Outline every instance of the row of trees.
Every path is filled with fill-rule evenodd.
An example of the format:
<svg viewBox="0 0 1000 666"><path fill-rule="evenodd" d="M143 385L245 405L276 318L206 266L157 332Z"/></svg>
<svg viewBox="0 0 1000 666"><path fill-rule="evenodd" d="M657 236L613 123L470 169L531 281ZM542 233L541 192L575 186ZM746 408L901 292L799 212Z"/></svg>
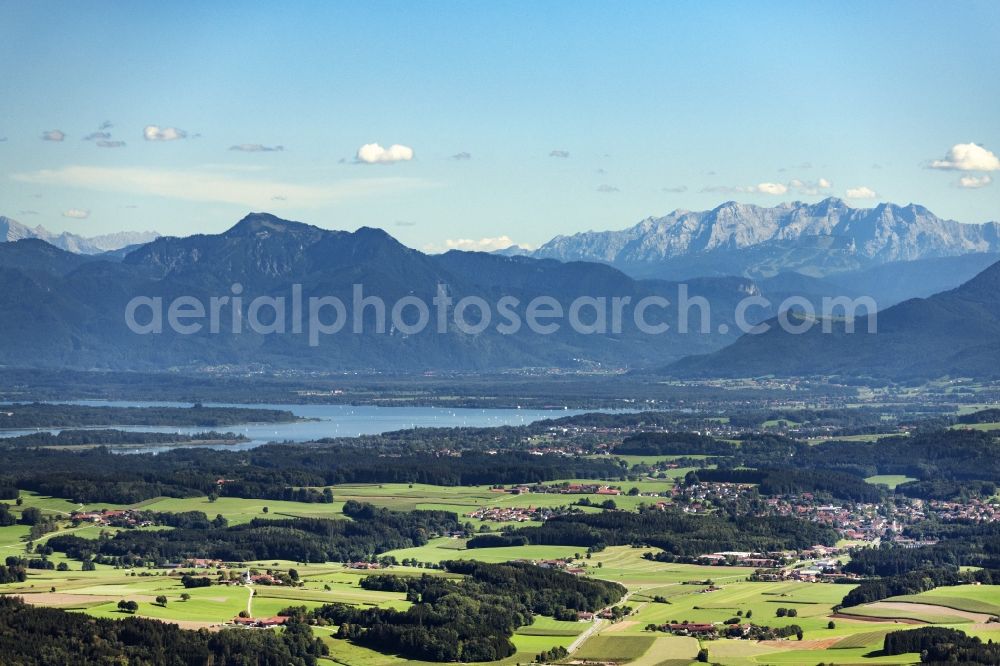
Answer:
<svg viewBox="0 0 1000 666"><path fill-rule="evenodd" d="M107 445L128 444L132 445L210 441L235 442L246 439L236 434L211 431L188 435L177 433L151 432L133 432L114 429L76 430L69 429L56 432L43 431L5 439L4 445L23 447L58 446Z"/></svg>

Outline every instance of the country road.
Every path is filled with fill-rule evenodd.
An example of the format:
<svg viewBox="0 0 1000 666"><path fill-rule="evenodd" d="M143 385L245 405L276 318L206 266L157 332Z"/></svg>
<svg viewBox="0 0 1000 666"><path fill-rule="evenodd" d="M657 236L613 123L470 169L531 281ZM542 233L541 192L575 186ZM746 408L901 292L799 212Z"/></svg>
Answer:
<svg viewBox="0 0 1000 666"><path fill-rule="evenodd" d="M595 613L595 618L591 626L576 638L567 649L567 653L572 653L579 649L579 647L595 634L604 625L604 619L598 618ZM632 594L629 590L619 601L616 605L624 605ZM609 607L597 612L601 612Z"/></svg>
<svg viewBox="0 0 1000 666"><path fill-rule="evenodd" d="M254 594L254 590L252 586L248 585L245 585L249 592L249 595L246 609L248 617L253 618L252 609L252 602Z"/></svg>
<svg viewBox="0 0 1000 666"><path fill-rule="evenodd" d="M603 625L604 621L603 619L595 618L592 624L592 626L582 633L568 646L567 651L572 654L574 652L587 640Z"/></svg>

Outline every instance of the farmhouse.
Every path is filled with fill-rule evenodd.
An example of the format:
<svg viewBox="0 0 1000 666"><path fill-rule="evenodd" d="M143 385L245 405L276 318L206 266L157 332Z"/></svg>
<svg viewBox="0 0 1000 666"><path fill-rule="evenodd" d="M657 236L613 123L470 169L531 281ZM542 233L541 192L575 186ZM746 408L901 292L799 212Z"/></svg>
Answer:
<svg viewBox="0 0 1000 666"><path fill-rule="evenodd" d="M233 623L239 626L250 628L267 628L279 626L285 624L288 618L283 616L273 616L275 617L257 618L249 618L237 617L233 618Z"/></svg>
<svg viewBox="0 0 1000 666"><path fill-rule="evenodd" d="M672 623L663 626L662 630L668 631L672 633L683 635L711 635L717 633L716 626L710 623Z"/></svg>
<svg viewBox="0 0 1000 666"><path fill-rule="evenodd" d="M352 562L347 565L349 568L357 570L375 570L383 568L380 564L371 562L355 561L357 562Z"/></svg>

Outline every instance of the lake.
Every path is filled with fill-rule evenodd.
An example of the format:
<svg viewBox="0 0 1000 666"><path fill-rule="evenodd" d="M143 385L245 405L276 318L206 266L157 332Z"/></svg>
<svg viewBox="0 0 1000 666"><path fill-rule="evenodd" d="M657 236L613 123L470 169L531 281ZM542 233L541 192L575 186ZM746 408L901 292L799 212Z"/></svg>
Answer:
<svg viewBox="0 0 1000 666"><path fill-rule="evenodd" d="M526 425L540 420L576 415L595 410L486 409L466 408L353 406L345 405L314 405L202 403L207 407L236 407L287 410L300 417L314 420L281 424L247 424L215 428L216 431L239 434L247 437L250 441L216 447L235 450L252 448L270 442L305 442L327 437L348 437L377 434L405 429L439 427L489 427ZM164 406L173 407L190 407L192 403L124 401L66 401L46 404L70 404L95 406L136 407ZM108 426L119 430L137 432L165 432L191 434L208 430L202 427L142 426ZM10 437L44 431L57 432L62 429L27 429L23 430L0 430L0 438ZM136 447L135 452L146 452L164 450L176 447ZM129 450L118 448L122 453Z"/></svg>

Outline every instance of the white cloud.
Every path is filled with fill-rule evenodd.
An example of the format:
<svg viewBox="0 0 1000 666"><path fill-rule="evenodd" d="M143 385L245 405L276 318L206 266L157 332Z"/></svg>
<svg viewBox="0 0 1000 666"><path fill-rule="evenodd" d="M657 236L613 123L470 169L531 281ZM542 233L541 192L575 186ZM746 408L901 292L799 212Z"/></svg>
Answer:
<svg viewBox="0 0 1000 666"><path fill-rule="evenodd" d="M788 186L778 183L764 182L755 186L754 190L759 193L774 195L780 195L785 194L788 190Z"/></svg>
<svg viewBox="0 0 1000 666"><path fill-rule="evenodd" d="M948 152L944 159L931 161L930 168L940 169L968 171L995 171L1000 170L1000 159L993 153L982 146L974 143L955 144Z"/></svg>
<svg viewBox="0 0 1000 666"><path fill-rule="evenodd" d="M284 151L284 147L282 145L270 146L259 144L240 144L231 146L229 150L233 151L250 152L279 152Z"/></svg>
<svg viewBox="0 0 1000 666"><path fill-rule="evenodd" d="M832 183L827 178L820 178L816 181L805 181L798 179L792 179L788 184L788 188L795 190L798 194L813 195L819 195L832 187Z"/></svg>
<svg viewBox="0 0 1000 666"><path fill-rule="evenodd" d="M845 193L847 199L874 199L878 197L878 194L872 188L865 186L862 186L854 188L848 188Z"/></svg>
<svg viewBox="0 0 1000 666"><path fill-rule="evenodd" d="M451 250L490 252L505 249L516 244L510 237L504 235L496 237L487 237L479 239L448 239L444 241L443 248L434 244L428 244L423 247L424 251L430 253L436 253Z"/></svg>
<svg viewBox="0 0 1000 666"><path fill-rule="evenodd" d="M708 186L701 189L702 193L743 194L755 194L782 195L788 192L790 186L781 183L763 182L756 185L744 186ZM803 183L800 181L792 181L796 182Z"/></svg>
<svg viewBox="0 0 1000 666"><path fill-rule="evenodd" d="M378 143L363 144L357 151L356 156L356 162L371 164L380 163L393 163L403 161L409 161L413 159L414 153L413 149L407 146L399 144L394 144L385 149Z"/></svg>
<svg viewBox="0 0 1000 666"><path fill-rule="evenodd" d="M42 133L41 139L47 141L60 142L64 141L66 137L65 133L57 129L46 131Z"/></svg>
<svg viewBox="0 0 1000 666"><path fill-rule="evenodd" d="M178 170L132 167L71 166L53 170L44 170L14 174L12 178L17 182L68 186L89 190L123 192L133 195L143 194L190 201L225 203L265 210L275 206L274 196L285 197L291 206L312 207L321 206L352 198L360 198L411 189L434 186L431 182L414 178L359 178L315 185L296 184L248 177L244 172L222 172L206 169L192 169Z"/></svg>
<svg viewBox="0 0 1000 666"><path fill-rule="evenodd" d="M90 214L90 210L72 208L65 211L62 214L63 217L77 219L84 219L88 218Z"/></svg>
<svg viewBox="0 0 1000 666"><path fill-rule="evenodd" d="M187 132L178 128L170 127L162 127L154 125L149 125L144 128L143 133L145 140L150 141L171 141L187 138Z"/></svg>
<svg viewBox="0 0 1000 666"><path fill-rule="evenodd" d="M992 183L992 179L989 175L985 174L981 176L975 176L971 175L963 176L959 179L958 184L960 187L970 189L976 189L988 186Z"/></svg>
<svg viewBox="0 0 1000 666"><path fill-rule="evenodd" d="M550 157L561 158L563 159L571 157L569 151L565 150L552 150L549 154Z"/></svg>

